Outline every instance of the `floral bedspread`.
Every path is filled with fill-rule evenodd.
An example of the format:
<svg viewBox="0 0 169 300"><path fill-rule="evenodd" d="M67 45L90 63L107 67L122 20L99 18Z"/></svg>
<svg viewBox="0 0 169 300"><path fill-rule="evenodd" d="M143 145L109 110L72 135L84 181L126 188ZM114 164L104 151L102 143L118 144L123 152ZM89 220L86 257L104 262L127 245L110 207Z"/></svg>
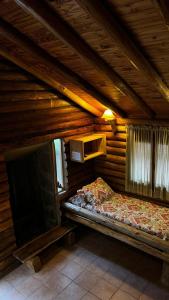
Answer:
<svg viewBox="0 0 169 300"><path fill-rule="evenodd" d="M169 209L152 203L122 195L123 194L114 193L108 201L105 201L99 204L94 202L92 204L86 202L84 198L82 202L73 201L73 196L70 200L71 203L101 214L137 228L142 230L146 232L157 236L165 240L169 240ZM77 195L74 197L78 197Z"/></svg>

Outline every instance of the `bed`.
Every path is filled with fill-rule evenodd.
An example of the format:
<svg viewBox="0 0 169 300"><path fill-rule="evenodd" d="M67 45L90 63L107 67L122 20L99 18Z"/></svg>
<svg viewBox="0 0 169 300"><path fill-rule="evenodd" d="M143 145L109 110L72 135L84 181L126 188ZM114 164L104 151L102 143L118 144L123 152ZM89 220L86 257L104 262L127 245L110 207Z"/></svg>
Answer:
<svg viewBox="0 0 169 300"><path fill-rule="evenodd" d="M117 239L163 260L162 283L169 286L169 208L147 201L134 198L124 195L116 193L106 184L102 178L97 178L95 181L88 185L77 191L77 194L70 198L63 205L63 212L66 217L77 222L90 227L109 236Z"/></svg>

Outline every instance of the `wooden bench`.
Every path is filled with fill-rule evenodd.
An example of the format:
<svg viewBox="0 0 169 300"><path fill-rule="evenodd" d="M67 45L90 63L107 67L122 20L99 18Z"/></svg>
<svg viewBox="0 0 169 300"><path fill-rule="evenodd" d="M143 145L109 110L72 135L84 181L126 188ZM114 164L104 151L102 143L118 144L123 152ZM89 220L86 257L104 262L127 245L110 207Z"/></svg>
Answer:
<svg viewBox="0 0 169 300"><path fill-rule="evenodd" d="M66 236L66 240L69 245L73 240L74 235L73 230L77 227L76 225L69 222L59 227L58 226L53 228L49 231L44 233L39 236L18 249L13 253L14 257L18 259L18 260L26 265L30 268L35 272L37 272L41 269L42 265L40 258L38 254L44 250L49 246L60 239Z"/></svg>
<svg viewBox="0 0 169 300"><path fill-rule="evenodd" d="M66 217L76 222L80 223L96 230L104 234L126 243L138 249L163 260L163 268L162 272L161 281L164 285L169 287L169 240L164 240L154 235L149 234L143 231L129 225L123 223L101 215L102 214L95 213L83 208L77 206L68 202L63 204L63 212Z"/></svg>

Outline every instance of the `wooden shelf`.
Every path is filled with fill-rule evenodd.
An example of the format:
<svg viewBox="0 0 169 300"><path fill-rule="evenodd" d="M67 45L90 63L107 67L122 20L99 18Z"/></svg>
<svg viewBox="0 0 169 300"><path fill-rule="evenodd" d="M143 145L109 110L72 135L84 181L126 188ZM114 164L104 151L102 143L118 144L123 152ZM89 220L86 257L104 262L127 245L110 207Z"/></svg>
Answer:
<svg viewBox="0 0 169 300"><path fill-rule="evenodd" d="M103 134L93 134L93 135L82 137L71 140L70 141L70 157L72 161L83 163L88 160L91 159L92 159L101 155L106 155L106 136Z"/></svg>
<svg viewBox="0 0 169 300"><path fill-rule="evenodd" d="M106 154L102 151L97 151L99 152L96 152L86 155L84 158L85 161L96 157L102 155Z"/></svg>

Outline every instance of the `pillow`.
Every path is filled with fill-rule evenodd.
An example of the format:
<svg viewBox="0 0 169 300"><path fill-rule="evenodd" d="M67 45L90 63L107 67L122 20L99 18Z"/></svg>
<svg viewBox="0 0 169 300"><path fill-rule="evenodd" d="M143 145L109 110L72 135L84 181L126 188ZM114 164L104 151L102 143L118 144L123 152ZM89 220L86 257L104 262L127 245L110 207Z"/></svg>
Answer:
<svg viewBox="0 0 169 300"><path fill-rule="evenodd" d="M95 202L95 204L100 204L105 201L109 200L109 199L114 193L113 191L107 183L100 177L98 177L95 181L87 185L82 187L82 189L77 192L84 191L86 198L87 202L91 203Z"/></svg>
<svg viewBox="0 0 169 300"><path fill-rule="evenodd" d="M90 210L93 210L95 202L93 198L93 196L90 192L86 192L86 194L83 190L79 190L78 189L77 194L72 197L68 199L68 203L69 202L82 208L86 208Z"/></svg>
<svg viewBox="0 0 169 300"><path fill-rule="evenodd" d="M73 204L83 208L86 206L86 202L85 199L86 197L84 191L81 191L81 194L80 192L72 197L71 198L70 197L68 201Z"/></svg>
<svg viewBox="0 0 169 300"><path fill-rule="evenodd" d="M87 205L88 204L94 205L96 201L94 196L92 192L91 191L83 190L83 188L79 190L77 190L77 195L82 195L82 194L84 195L84 199Z"/></svg>

